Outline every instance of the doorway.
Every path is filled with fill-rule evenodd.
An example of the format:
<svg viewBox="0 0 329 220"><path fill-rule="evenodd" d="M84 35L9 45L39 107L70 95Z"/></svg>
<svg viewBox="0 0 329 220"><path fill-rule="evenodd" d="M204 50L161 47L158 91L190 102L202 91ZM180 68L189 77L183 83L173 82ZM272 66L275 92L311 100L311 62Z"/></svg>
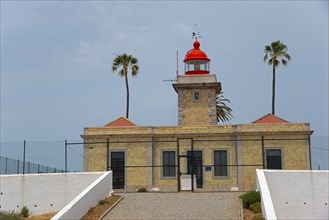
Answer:
<svg viewBox="0 0 329 220"><path fill-rule="evenodd" d="M110 167L113 173L113 189L124 189L125 183L125 152L111 152L111 167Z"/></svg>
<svg viewBox="0 0 329 220"><path fill-rule="evenodd" d="M203 188L203 166L202 159L203 161L202 155L202 151L193 151L194 157L194 173L196 177L197 188ZM190 174L192 173L192 168L193 162L192 151L187 151L187 173Z"/></svg>

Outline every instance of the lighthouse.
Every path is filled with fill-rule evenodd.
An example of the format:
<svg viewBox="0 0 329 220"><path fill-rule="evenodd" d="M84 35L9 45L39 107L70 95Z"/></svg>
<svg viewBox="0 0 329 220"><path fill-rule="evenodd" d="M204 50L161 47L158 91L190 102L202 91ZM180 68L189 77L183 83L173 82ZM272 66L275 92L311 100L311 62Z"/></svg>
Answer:
<svg viewBox="0 0 329 220"><path fill-rule="evenodd" d="M177 82L173 84L173 86L178 95L178 126L202 126L217 125L216 104L216 94L221 91L221 83L217 81L216 75L210 73L210 60L204 51L200 50L200 42L196 38L192 49L188 50L183 61L184 63L184 75L177 75Z"/></svg>

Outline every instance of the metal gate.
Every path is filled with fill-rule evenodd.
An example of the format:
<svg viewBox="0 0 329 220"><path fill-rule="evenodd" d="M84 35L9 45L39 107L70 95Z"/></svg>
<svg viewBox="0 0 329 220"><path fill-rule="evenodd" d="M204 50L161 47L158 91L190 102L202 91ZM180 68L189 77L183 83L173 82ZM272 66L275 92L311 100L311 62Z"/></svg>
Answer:
<svg viewBox="0 0 329 220"><path fill-rule="evenodd" d="M178 192L182 190L190 190L194 193L195 188L203 188L203 168L202 151L194 151L193 142L193 138L178 138L177 141L177 174L178 172L177 178ZM187 183L187 188L186 186Z"/></svg>

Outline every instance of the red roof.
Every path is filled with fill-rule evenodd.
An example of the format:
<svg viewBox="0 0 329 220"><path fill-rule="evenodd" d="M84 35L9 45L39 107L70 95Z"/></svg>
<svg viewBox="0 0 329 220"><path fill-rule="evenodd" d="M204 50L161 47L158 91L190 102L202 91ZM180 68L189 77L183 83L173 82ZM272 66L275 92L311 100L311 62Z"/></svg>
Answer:
<svg viewBox="0 0 329 220"><path fill-rule="evenodd" d="M122 117L119 117L119 118L105 125L106 126L114 127L123 126L136 126L136 124L135 124L126 118Z"/></svg>
<svg viewBox="0 0 329 220"><path fill-rule="evenodd" d="M283 119L269 113L269 114L266 115L258 119L251 123L289 123L289 122Z"/></svg>
<svg viewBox="0 0 329 220"><path fill-rule="evenodd" d="M209 61L211 60L207 57L206 53L199 49L200 45L200 44L197 40L193 43L194 49L189 50L186 54L185 57L184 62L191 60L205 60Z"/></svg>

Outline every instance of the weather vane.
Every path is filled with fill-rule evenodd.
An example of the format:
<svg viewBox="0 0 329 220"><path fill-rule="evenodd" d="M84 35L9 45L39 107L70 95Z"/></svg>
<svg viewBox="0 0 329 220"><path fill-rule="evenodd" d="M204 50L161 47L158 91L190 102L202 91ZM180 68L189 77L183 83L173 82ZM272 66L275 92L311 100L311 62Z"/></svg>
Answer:
<svg viewBox="0 0 329 220"><path fill-rule="evenodd" d="M200 32L197 31L197 24L195 24L195 32L192 32L192 40L194 38L196 40L199 38L201 38Z"/></svg>

